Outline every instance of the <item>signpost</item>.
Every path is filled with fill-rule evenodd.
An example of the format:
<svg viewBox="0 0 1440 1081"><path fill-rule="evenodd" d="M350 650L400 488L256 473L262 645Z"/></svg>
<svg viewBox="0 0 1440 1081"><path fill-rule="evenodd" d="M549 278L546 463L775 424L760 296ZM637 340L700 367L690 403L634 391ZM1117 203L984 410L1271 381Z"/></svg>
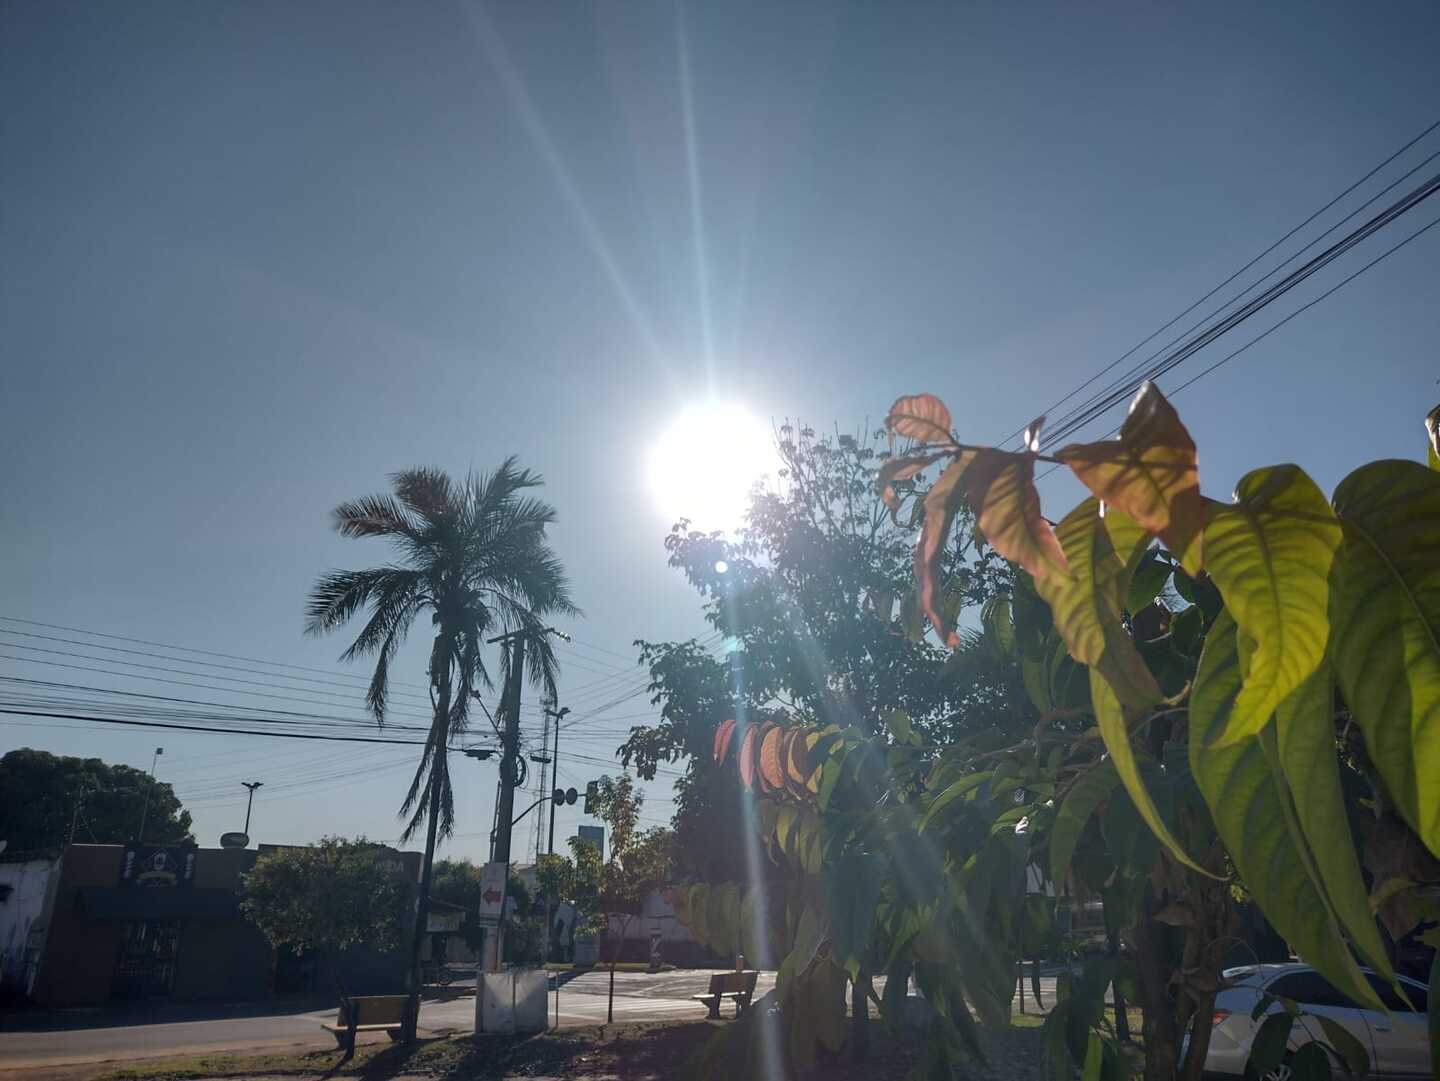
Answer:
<svg viewBox="0 0 1440 1081"><path fill-rule="evenodd" d="M193 883L197 849L183 847L127 845L123 851L120 885L128 887L190 887Z"/></svg>

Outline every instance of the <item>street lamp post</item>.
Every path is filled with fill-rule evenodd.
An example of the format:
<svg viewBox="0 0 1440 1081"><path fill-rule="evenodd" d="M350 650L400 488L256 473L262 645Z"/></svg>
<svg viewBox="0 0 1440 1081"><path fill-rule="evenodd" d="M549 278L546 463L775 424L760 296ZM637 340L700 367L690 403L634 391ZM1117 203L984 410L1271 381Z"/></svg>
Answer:
<svg viewBox="0 0 1440 1081"><path fill-rule="evenodd" d="M255 790L264 785L263 782L255 781L253 782L242 782L243 787L247 788L248 792L246 818L243 832L248 838Z"/></svg>
<svg viewBox="0 0 1440 1081"><path fill-rule="evenodd" d="M148 815L148 807L155 782L154 778L158 759L164 752L163 747L157 747L152 757L152 764L149 771L149 780L142 806L142 815L136 843L143 844L144 831Z"/></svg>

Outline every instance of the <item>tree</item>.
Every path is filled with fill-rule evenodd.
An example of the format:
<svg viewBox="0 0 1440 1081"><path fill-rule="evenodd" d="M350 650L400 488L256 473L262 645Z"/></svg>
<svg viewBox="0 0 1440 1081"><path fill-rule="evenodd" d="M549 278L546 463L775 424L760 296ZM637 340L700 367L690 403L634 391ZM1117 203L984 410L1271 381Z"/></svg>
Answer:
<svg viewBox="0 0 1440 1081"><path fill-rule="evenodd" d="M594 805L595 814L608 826L610 851L600 868L598 888L598 912L604 914L606 926L618 919L621 927L611 952L607 1019L613 1022L613 1002L616 965L631 921L640 914L644 902L651 893L663 887L668 881L673 834L662 826L642 831L638 829L640 811L643 805L643 792L636 789L629 773L616 779L601 777ZM577 843L574 847L579 864L580 848Z"/></svg>
<svg viewBox="0 0 1440 1081"><path fill-rule="evenodd" d="M959 442L943 404L927 395L900 399L887 424L916 447L881 467L881 492L896 511L917 502L916 604L944 642L963 647L934 557L947 544L955 515L968 507L991 544L1017 568L1009 594L983 606L981 645L1016 659L1040 723L1002 743L928 735L897 709L862 727L787 716L724 722L715 732L714 759L735 764L785 905L771 907L770 924L787 951L772 998L786 1029L782 1052L801 1068L840 1040L835 984L887 974L881 1014L899 1024L912 975L934 1011L925 1034L923 1071L947 1077L956 1057L978 1053L974 1023L1008 1024L1016 958L1052 935L1053 898L1030 890L1038 872L1057 888L1103 893L1108 924L1127 929L1136 958L1097 957L1064 977L1044 1033L1055 1076L1123 1077L1140 1067L1148 1081L1200 1077L1236 892L1248 894L1291 945L1354 1000L1381 1009L1356 960L1394 979L1372 907L1397 936L1419 930L1434 943L1439 910L1430 887L1440 843L1434 711L1440 689L1440 469L1399 460L1361 466L1327 500L1296 466L1261 469L1243 479L1229 505L1201 496L1193 442L1164 396L1145 386L1115 442L1067 446L1053 455L997 450ZM743 915L766 883L697 884L676 892L678 914L704 939L722 944L754 923ZM1053 526L1041 513L1032 470L1042 459L1070 467L1093 494ZM1135 983L1144 1019L1143 1050L1106 1017L1105 988L1118 980ZM905 499L887 482L939 464L938 479ZM1369 897L1352 825L1363 792ZM735 1025L724 1039L754 1037L756 1025Z"/></svg>
<svg viewBox="0 0 1440 1081"><path fill-rule="evenodd" d="M72 839L79 842L117 844L135 840L143 812L145 816L145 843L164 845L193 844L191 815L182 807L170 784L152 779L146 772L124 765L108 765L99 759L58 756L44 751L24 748L6 753L0 760L0 838L8 843L8 854L59 849ZM148 792L148 811L143 811Z"/></svg>
<svg viewBox="0 0 1440 1081"><path fill-rule="evenodd" d="M661 762L686 761L686 775L676 784L676 859L687 876L708 881L739 880L746 872L743 835L735 826L740 796L734 774L716 769L710 755L715 728L742 708L755 718L775 710L873 731L882 709L904 709L921 731L956 734L997 727L1019 731L1036 721L1015 665L981 651L971 635L955 655L925 640L912 586L913 528L893 513L876 490L876 474L891 458L876 435L823 437L808 427L787 425L779 431L780 488L754 494L743 526L735 537L692 532L682 520L665 540L670 561L702 595L706 620L730 643L731 657L719 660L696 642L640 643L640 662L648 665L659 724L635 728L619 753L646 780ZM1008 589L1012 569L973 529L963 509L950 524L953 541L938 555L944 607L954 615ZM914 489L913 476L892 481L902 492Z"/></svg>
<svg viewBox="0 0 1440 1081"><path fill-rule="evenodd" d="M307 608L307 632L330 633L364 610L367 622L341 659L376 658L366 703L378 722L384 724L389 694L390 664L417 616L429 611L434 632L427 669L434 714L419 765L400 812L410 816L401 838L406 841L428 822L410 978L411 1001L405 1026L406 1038L413 1041L419 1006L419 949L427 919L436 839L453 832L454 810L447 755L451 743L467 730L472 692L493 685L483 658L487 638L518 630L534 632L526 658L530 682L553 694L557 661L543 631L546 616L577 613L561 566L544 534L556 514L551 506L525 494L543 481L509 458L493 474L471 474L460 484L436 468L409 469L392 476L394 495L379 494L342 504L334 510L335 527L344 537L385 539L397 550L399 562L364 570L327 572L313 587Z"/></svg>
<svg viewBox="0 0 1440 1081"><path fill-rule="evenodd" d="M315 845L282 849L262 855L243 879L241 911L277 947L334 954L358 944L384 952L399 949L403 942L403 928L413 899L414 887L395 867L394 851L361 838L325 837Z"/></svg>

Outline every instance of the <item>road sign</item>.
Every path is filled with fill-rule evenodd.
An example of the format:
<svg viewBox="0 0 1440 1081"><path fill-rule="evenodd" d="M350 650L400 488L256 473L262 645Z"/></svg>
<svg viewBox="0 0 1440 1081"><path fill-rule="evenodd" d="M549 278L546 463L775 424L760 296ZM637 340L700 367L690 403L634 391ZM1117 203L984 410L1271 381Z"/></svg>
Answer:
<svg viewBox="0 0 1440 1081"><path fill-rule="evenodd" d="M565 803L572 806L577 802L578 796L577 790L572 786L565 791Z"/></svg>
<svg viewBox="0 0 1440 1081"><path fill-rule="evenodd" d="M501 914L505 888L506 866L505 862L486 862L482 870L481 881L481 900L479 915L481 919L498 920Z"/></svg>

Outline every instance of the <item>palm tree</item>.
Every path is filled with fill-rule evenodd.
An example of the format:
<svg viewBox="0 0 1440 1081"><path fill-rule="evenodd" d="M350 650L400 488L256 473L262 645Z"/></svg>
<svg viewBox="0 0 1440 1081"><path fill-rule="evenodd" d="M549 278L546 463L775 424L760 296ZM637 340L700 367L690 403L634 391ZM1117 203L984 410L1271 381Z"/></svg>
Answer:
<svg viewBox="0 0 1440 1081"><path fill-rule="evenodd" d="M335 630L363 610L369 618L341 659L376 658L367 694L368 709L383 727L388 704L390 666L416 617L428 610L434 631L428 665L433 717L417 769L399 813L410 818L400 839L407 842L425 823L428 827L410 970L411 1004L406 1023L406 1037L413 1040L418 1011L420 946L427 920L435 843L454 832L454 805L446 751L467 729L472 691L494 685L483 658L485 639L518 630L536 632L523 656L531 683L553 694L557 664L542 621L547 616L580 614L570 598L567 576L544 534L556 513L548 504L525 494L544 481L510 457L493 474L469 474L461 484L434 467L405 470L392 476L393 495L380 494L341 504L333 511L335 528L345 537L386 539L393 545L398 561L369 569L326 573L313 586L307 606L307 633L319 635ZM501 659L501 676L507 673L509 653Z"/></svg>

